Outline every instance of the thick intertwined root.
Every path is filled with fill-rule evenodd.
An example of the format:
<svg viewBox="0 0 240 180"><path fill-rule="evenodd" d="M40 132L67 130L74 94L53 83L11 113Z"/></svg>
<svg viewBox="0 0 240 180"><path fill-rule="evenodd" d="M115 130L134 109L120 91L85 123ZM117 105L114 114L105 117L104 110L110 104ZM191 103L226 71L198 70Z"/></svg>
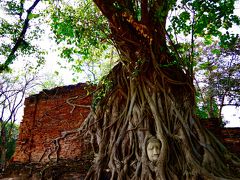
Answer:
<svg viewBox="0 0 240 180"><path fill-rule="evenodd" d="M136 79L127 77L125 72L119 70L117 74L110 74L109 79L113 83L115 88L107 92L105 97L98 103L93 117L86 126L90 132L96 156L95 163L89 171L86 179L100 179L104 178L115 179L180 179L211 179L215 179L224 178L229 179L233 178L232 167L239 166L239 163L232 161L230 155L224 147L209 132L202 128L198 120L194 119L192 113L194 101L193 101L191 89L187 83L167 78L165 74L160 71L151 73L151 76L140 76ZM159 157L157 163L150 162L147 156L146 149L146 142L151 135L157 137L161 142L161 148ZM236 177L239 176L235 173Z"/></svg>

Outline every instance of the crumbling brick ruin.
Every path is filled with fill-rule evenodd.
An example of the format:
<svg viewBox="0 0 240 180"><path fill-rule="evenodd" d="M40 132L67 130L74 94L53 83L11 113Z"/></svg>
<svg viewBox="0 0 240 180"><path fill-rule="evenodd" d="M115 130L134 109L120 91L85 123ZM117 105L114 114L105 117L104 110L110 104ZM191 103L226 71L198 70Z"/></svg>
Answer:
<svg viewBox="0 0 240 180"><path fill-rule="evenodd" d="M80 83L80 84L62 87L58 87L51 90L44 90L40 93L29 97L25 100L25 107L23 121L21 122L19 135L17 143L16 151L13 157L14 162L28 163L29 162L47 162L51 160L62 159L77 159L82 157L87 149L88 148L81 139L77 139L70 135L63 139L56 139L62 136L61 132L69 131L78 128L89 113L91 100L92 98L89 94L88 86L85 84Z"/></svg>

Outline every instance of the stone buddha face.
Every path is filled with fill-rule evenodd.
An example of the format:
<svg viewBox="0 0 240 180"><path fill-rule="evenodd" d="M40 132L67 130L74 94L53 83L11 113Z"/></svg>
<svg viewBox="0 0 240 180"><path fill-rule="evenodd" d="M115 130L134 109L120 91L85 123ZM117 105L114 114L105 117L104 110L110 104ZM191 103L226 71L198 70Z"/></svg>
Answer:
<svg viewBox="0 0 240 180"><path fill-rule="evenodd" d="M160 154L161 146L161 142L157 139L154 137L150 138L147 142L147 147L146 149L148 158L151 162L155 162L157 161Z"/></svg>

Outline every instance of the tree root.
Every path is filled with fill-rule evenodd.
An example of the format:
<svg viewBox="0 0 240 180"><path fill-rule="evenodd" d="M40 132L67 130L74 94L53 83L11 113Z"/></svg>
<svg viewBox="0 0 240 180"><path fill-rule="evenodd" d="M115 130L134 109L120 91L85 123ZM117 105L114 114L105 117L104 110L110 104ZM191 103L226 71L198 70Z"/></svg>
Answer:
<svg viewBox="0 0 240 180"><path fill-rule="evenodd" d="M152 69L150 74L138 77L138 79L130 77L127 71L120 65L113 70L118 74L110 73L109 78L115 88L107 93L104 99L99 102L95 111L91 111L92 115L85 122L82 128L87 130L91 138L96 155L95 162L89 171L85 179L144 179L159 179L163 180L174 179L236 179L240 177L239 166L240 160L230 154L227 150L212 134L202 127L198 119L193 116L194 98L193 87L184 81L185 76L182 72L177 72L174 80L166 75L166 71L159 69L155 71ZM156 163L151 162L147 155L146 149L148 138L154 136L161 141L161 148L159 157ZM234 167L238 167L237 171Z"/></svg>

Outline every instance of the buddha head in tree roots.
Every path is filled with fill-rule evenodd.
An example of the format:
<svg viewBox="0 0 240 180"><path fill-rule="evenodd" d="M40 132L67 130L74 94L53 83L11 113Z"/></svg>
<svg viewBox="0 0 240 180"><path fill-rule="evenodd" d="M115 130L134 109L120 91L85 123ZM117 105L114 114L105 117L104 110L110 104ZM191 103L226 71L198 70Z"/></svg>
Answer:
<svg viewBox="0 0 240 180"><path fill-rule="evenodd" d="M153 136L150 138L149 138L146 144L146 148L147 156L150 162L156 163L160 154L161 147L161 143L160 140Z"/></svg>

